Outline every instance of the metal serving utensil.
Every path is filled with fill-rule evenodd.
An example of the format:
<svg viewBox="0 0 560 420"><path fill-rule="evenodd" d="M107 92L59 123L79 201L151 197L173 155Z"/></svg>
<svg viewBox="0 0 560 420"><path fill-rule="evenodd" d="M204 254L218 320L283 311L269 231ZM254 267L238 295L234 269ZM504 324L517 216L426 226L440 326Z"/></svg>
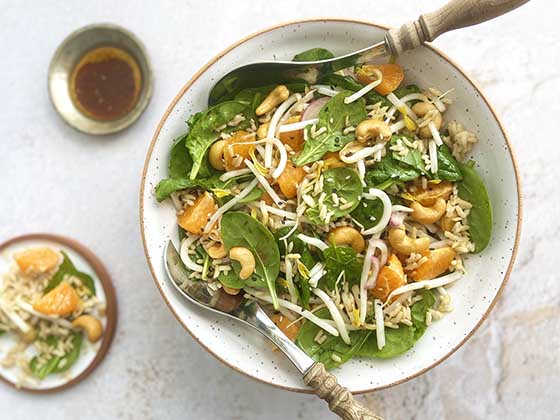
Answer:
<svg viewBox="0 0 560 420"><path fill-rule="evenodd" d="M182 261L179 253L170 240L164 250L164 263L166 271L171 283L181 295L191 302L208 310L225 315L242 322L254 328L271 341L283 352L303 375L304 383L312 388L315 394L329 403L329 408L341 418L347 420L383 420L368 409L355 400L349 390L337 383L336 377L327 371L322 363L316 362L290 340L284 334L274 323L256 302L245 299L240 294L236 296L227 295L221 288L213 295L208 292L205 282L189 280L189 273Z"/></svg>
<svg viewBox="0 0 560 420"><path fill-rule="evenodd" d="M524 4L530 0L452 0L436 11L421 15L418 20L407 23L400 27L389 30L382 41L358 51L331 59L318 61L299 62L285 61L267 61L252 63L239 67L223 76L214 86L209 95L209 106L228 98L244 88L305 80L309 83L315 83L328 73L371 61L375 58L389 55L398 56L404 52L415 48L426 42L431 42L440 35L452 30L474 25L491 19L508 12Z"/></svg>

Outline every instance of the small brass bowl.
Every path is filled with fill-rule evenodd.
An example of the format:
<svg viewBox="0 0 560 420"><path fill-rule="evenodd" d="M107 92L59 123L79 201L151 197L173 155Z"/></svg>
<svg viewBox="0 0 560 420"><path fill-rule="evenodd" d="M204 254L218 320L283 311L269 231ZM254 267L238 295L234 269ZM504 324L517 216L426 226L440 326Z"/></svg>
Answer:
<svg viewBox="0 0 560 420"><path fill-rule="evenodd" d="M85 26L71 33L61 44L56 51L49 66L48 77L48 86L50 98L55 108L64 121L79 131L90 134L99 135L114 133L125 129L138 119L147 106L152 96L153 82L152 72L145 48L142 43L134 34L123 28L113 24L102 23ZM141 92L133 109L121 118L114 120L95 120L81 113L72 99L69 87L73 69L82 56L93 49L102 46L109 46L123 49L134 57L140 68L142 76Z"/></svg>

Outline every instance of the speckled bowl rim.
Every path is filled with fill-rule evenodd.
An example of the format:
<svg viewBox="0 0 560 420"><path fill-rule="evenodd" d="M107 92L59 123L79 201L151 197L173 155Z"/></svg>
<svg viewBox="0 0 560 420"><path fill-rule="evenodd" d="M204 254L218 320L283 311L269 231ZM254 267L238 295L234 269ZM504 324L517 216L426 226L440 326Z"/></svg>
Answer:
<svg viewBox="0 0 560 420"><path fill-rule="evenodd" d="M140 226L144 251L152 277L160 293L173 315L197 343L217 359L227 366L244 375L263 383L282 389L300 393L313 394L312 390L295 388L267 381L244 371L224 360L203 343L199 339L178 316L173 307L167 299L157 279L149 254L145 236L144 215L144 196L148 166L152 156L153 149L162 128L177 103L194 82L217 61L233 49L246 42L265 33L290 25L314 22L336 22L353 23L367 25L386 30L391 28L369 21L356 19L323 17L288 21L272 26L251 34L234 43L222 51L205 64L180 90L166 110L157 127L150 144L145 161L142 176L140 192ZM498 115L479 85L456 63L438 49L429 44L424 45L437 54L459 72L466 79L485 102L499 127L507 144L514 170L518 195L517 199L518 211L515 239L510 260L498 292L481 319L461 341L445 355L431 365L404 378L386 385L354 391L353 394L361 394L388 388L403 383L424 373L435 367L444 361L462 346L478 329L487 318L500 297L512 271L518 250L521 232L522 218L522 196L521 185L517 162L510 140Z"/></svg>
<svg viewBox="0 0 560 420"><path fill-rule="evenodd" d="M19 236L10 239L4 242L0 243L0 251L16 243L31 240L46 240L66 246L72 249L77 253L84 258L96 274L104 289L106 305L106 324L102 343L93 359L86 368L78 375L67 382L51 388L39 389L23 386L18 386L0 374L0 380L18 390L36 394L48 394L62 391L80 382L90 375L94 369L98 366L105 357L111 345L115 333L118 315L115 290L109 273L104 265L101 261L90 249L73 239L60 235L45 233L33 233Z"/></svg>

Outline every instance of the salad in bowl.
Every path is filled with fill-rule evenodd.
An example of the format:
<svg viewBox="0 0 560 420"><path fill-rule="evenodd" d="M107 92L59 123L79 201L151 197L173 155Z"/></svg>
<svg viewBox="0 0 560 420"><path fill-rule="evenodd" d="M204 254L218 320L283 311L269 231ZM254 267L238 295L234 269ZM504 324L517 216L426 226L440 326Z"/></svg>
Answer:
<svg viewBox="0 0 560 420"><path fill-rule="evenodd" d="M154 190L158 201L171 200L176 210L181 259L190 272L190 281L205 282L210 293L257 300L281 329L305 351L328 368L336 368L354 357L391 358L409 351L431 325L453 309L452 290L447 290L469 270L464 258L467 254L483 252L492 237L492 210L485 184L469 158L478 138L458 120L446 118L446 112L452 105L451 90L441 91L438 87L406 84L403 67L396 63L368 63L327 74L322 80L308 80L244 89L207 109L190 116L185 134L176 139L171 148L168 178L161 180ZM306 61L333 57L327 49L315 48L294 56L294 60Z"/></svg>

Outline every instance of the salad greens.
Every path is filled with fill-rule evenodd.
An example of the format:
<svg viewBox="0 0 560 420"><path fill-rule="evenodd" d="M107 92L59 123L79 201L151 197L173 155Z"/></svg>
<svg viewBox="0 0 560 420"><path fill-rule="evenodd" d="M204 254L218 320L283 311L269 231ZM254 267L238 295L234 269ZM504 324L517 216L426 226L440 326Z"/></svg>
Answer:
<svg viewBox="0 0 560 420"><path fill-rule="evenodd" d="M55 373L61 373L69 369L78 360L83 339L82 334L77 332L71 332L71 348L61 356L51 355L45 363L41 364L39 363L40 355L33 357L29 363L29 367L33 374L40 379L43 379L50 374ZM58 345L60 338L50 334L46 339L43 340L46 344L54 348Z"/></svg>
<svg viewBox="0 0 560 420"><path fill-rule="evenodd" d="M377 85L368 84L356 63L348 62L341 68L327 67L331 73L319 76L314 66L287 73L282 103L268 95L282 82L255 74L253 87L239 89L247 80L232 80L212 99L213 106L188 118L188 132L177 139L171 147L168 178L161 181L154 191L159 202L181 190L193 197L205 197L192 203L183 193L171 196L177 208L180 240L189 249L180 255L193 281L207 281L209 294L219 290L259 301L269 313L274 311L279 327L287 329L280 313L298 330L296 343L314 359L323 362L327 368L335 368L355 356L378 358L397 357L412 348L428 328L427 315L436 302L444 305L442 287L460 278L462 254L485 249L491 237L492 215L486 187L471 163L465 164L454 157L464 148L442 123L448 120L434 90L405 83L404 69L396 63L369 66L366 73L382 76ZM226 172L213 153L212 166L208 158L209 147L219 139L228 139L242 129L256 139L236 149L234 159L225 160ZM390 137L365 139L355 136L361 123L372 118ZM254 257L255 268L240 277L241 266L230 251L239 246ZM313 48L296 55L294 61L328 60L334 55L324 48ZM430 240L413 251L397 239L401 229L409 237L427 236ZM395 97L409 108L420 101L428 111L417 120L408 118ZM450 261L440 265L430 244L437 243ZM257 117L256 110L267 99L276 106ZM423 215L416 203L428 208L435 202L439 205ZM413 281L421 281L424 288L410 290ZM420 129L431 123L429 132ZM395 297L401 306L391 304Z"/></svg>
<svg viewBox="0 0 560 420"><path fill-rule="evenodd" d="M358 206L362 189L361 181L355 171L347 168L334 168L329 169L324 172L323 190L325 194L324 203L328 211L333 213L331 220L335 220L352 212ZM322 223L317 207L312 207L307 210L306 214L310 220L317 224ZM343 208L335 204L332 197L333 193L337 195L347 203L351 203L351 206Z"/></svg>
<svg viewBox="0 0 560 420"><path fill-rule="evenodd" d="M461 170L463 179L458 185L459 197L466 201L470 202L472 205L468 218L470 236L475 245L475 252L478 253L486 248L491 238L492 226L492 209L486 187L483 181L474 168L474 161L471 161L461 166Z"/></svg>
<svg viewBox="0 0 560 420"><path fill-rule="evenodd" d="M345 145L354 139L353 133L343 134L343 131L346 125L356 125L366 117L365 103L363 98L349 104L344 104L344 99L353 93L349 91L343 91L331 99L324 105L319 114L319 120L314 131L323 133L313 136L312 128L306 128L308 139L305 143L304 148L300 155L295 161L296 165L301 166L319 160L325 153L338 151Z"/></svg>
<svg viewBox="0 0 560 420"><path fill-rule="evenodd" d="M214 141L218 140L220 132L225 133L244 129L250 125L250 121L253 117L253 112L249 105L243 102L237 101L226 101L212 107L200 116L192 123L192 127L186 138L186 146L193 161L193 165L190 174L190 180L195 179L201 169L202 163L206 156L207 151ZM238 114L242 114L245 119L235 126L226 125Z"/></svg>
<svg viewBox="0 0 560 420"><path fill-rule="evenodd" d="M273 235L264 225L256 220L246 213L240 212L229 212L222 217L221 224L221 233L225 248L229 250L234 247L244 247L250 250L254 254L256 265L255 271L257 275L265 281L276 309L278 307L276 289L276 280L278 276L280 268L280 254ZM235 261L232 264L236 273L239 273L240 267L239 263Z"/></svg>
<svg viewBox="0 0 560 420"><path fill-rule="evenodd" d="M44 291L44 295L59 285L63 281L66 276L73 276L79 278L84 286L89 290L92 295L96 294L95 286L93 278L89 275L78 270L76 268L68 256L64 251L60 251L63 256L63 261L59 267L57 271L49 281Z"/></svg>
<svg viewBox="0 0 560 420"><path fill-rule="evenodd" d="M321 281L329 290L334 291L336 282L339 277L341 272L344 272L344 276L350 286L358 283L360 279L363 262L363 258L357 256L356 252L350 247L332 245L323 251L326 274Z"/></svg>

